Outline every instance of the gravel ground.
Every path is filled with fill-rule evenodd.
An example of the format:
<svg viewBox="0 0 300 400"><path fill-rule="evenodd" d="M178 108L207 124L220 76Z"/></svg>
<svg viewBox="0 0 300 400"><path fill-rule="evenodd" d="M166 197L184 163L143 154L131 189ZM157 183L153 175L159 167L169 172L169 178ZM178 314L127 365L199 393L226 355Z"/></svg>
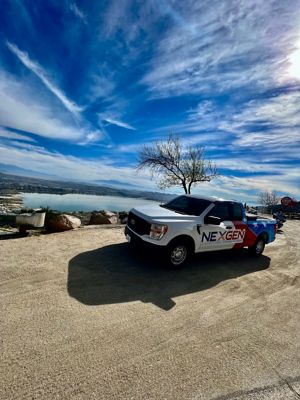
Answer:
<svg viewBox="0 0 300 400"><path fill-rule="evenodd" d="M258 259L250 259L246 251L214 253L197 256L183 271L168 271L157 266L156 258L140 255L135 257L124 242L123 227L88 227L71 232L5 240L0 240L0 324L0 399L7 399L181 399L237 400L268 399L294 400L300 398L300 267L299 247L300 225L298 220L285 223L283 233L278 234L276 241L266 247L264 255Z"/></svg>

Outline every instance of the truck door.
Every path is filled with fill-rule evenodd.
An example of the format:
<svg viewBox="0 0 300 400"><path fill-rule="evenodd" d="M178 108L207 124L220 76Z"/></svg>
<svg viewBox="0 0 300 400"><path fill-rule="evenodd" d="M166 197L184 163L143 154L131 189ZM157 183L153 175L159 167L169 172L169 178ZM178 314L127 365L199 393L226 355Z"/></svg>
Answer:
<svg viewBox="0 0 300 400"><path fill-rule="evenodd" d="M231 211L232 215L231 218L236 230L238 233L237 238L235 241L234 248L243 248L244 246L249 244L249 236L251 238L250 243L252 243L251 240L253 240L253 233L249 231L246 217L244 208L243 208L242 204L233 202L231 205ZM255 237L254 240L255 242Z"/></svg>
<svg viewBox="0 0 300 400"><path fill-rule="evenodd" d="M205 251L224 250L233 248L235 244L241 242L241 235L245 234L236 229L234 224L231 219L232 215L231 210L231 202L216 202L214 207L208 212L204 219L204 225L198 228L199 238L199 246L198 251Z"/></svg>

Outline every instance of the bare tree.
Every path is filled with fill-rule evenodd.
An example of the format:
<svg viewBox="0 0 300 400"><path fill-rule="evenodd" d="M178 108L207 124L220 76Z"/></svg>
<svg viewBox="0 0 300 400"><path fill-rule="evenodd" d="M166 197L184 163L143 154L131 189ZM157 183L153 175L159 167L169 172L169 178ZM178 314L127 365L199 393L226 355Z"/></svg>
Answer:
<svg viewBox="0 0 300 400"><path fill-rule="evenodd" d="M261 204L267 208L268 212L271 212L272 208L279 203L279 198L276 192L274 191L264 191L259 194L258 199L259 204Z"/></svg>
<svg viewBox="0 0 300 400"><path fill-rule="evenodd" d="M160 141L152 145L144 145L139 152L138 157L138 170L149 168L153 176L158 173L162 179L158 182L158 186L162 189L174 186L182 186L186 194L190 194L192 185L202 182L209 182L218 175L216 164L204 159L204 148L197 146L185 148L178 136L169 135L168 141Z"/></svg>

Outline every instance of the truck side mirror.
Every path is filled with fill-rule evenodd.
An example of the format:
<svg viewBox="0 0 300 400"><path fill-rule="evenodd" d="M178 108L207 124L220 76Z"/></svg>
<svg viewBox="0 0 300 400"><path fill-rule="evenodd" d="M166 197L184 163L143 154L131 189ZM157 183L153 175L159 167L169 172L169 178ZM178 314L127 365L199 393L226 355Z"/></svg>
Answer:
<svg viewBox="0 0 300 400"><path fill-rule="evenodd" d="M209 215L204 218L204 222L205 224L220 225L221 219L221 218Z"/></svg>

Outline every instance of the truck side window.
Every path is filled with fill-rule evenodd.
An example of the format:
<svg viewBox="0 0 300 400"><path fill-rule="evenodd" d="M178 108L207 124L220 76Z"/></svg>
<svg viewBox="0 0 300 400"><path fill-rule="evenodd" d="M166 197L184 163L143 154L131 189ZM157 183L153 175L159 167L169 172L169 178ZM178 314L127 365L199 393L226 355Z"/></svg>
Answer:
<svg viewBox="0 0 300 400"><path fill-rule="evenodd" d="M216 203L214 207L209 213L210 216L212 216L220 218L222 222L223 221L229 220L231 219L230 216L229 204L225 203L226 202L222 202L220 203Z"/></svg>
<svg viewBox="0 0 300 400"><path fill-rule="evenodd" d="M188 215L192 215L199 216L211 203L211 202L207 200L194 198L183 195L177 197L169 202L163 205L160 206L177 212L180 212Z"/></svg>
<svg viewBox="0 0 300 400"><path fill-rule="evenodd" d="M233 203L232 206L232 220L237 221L242 221L243 219L243 213L241 205L237 203Z"/></svg>

